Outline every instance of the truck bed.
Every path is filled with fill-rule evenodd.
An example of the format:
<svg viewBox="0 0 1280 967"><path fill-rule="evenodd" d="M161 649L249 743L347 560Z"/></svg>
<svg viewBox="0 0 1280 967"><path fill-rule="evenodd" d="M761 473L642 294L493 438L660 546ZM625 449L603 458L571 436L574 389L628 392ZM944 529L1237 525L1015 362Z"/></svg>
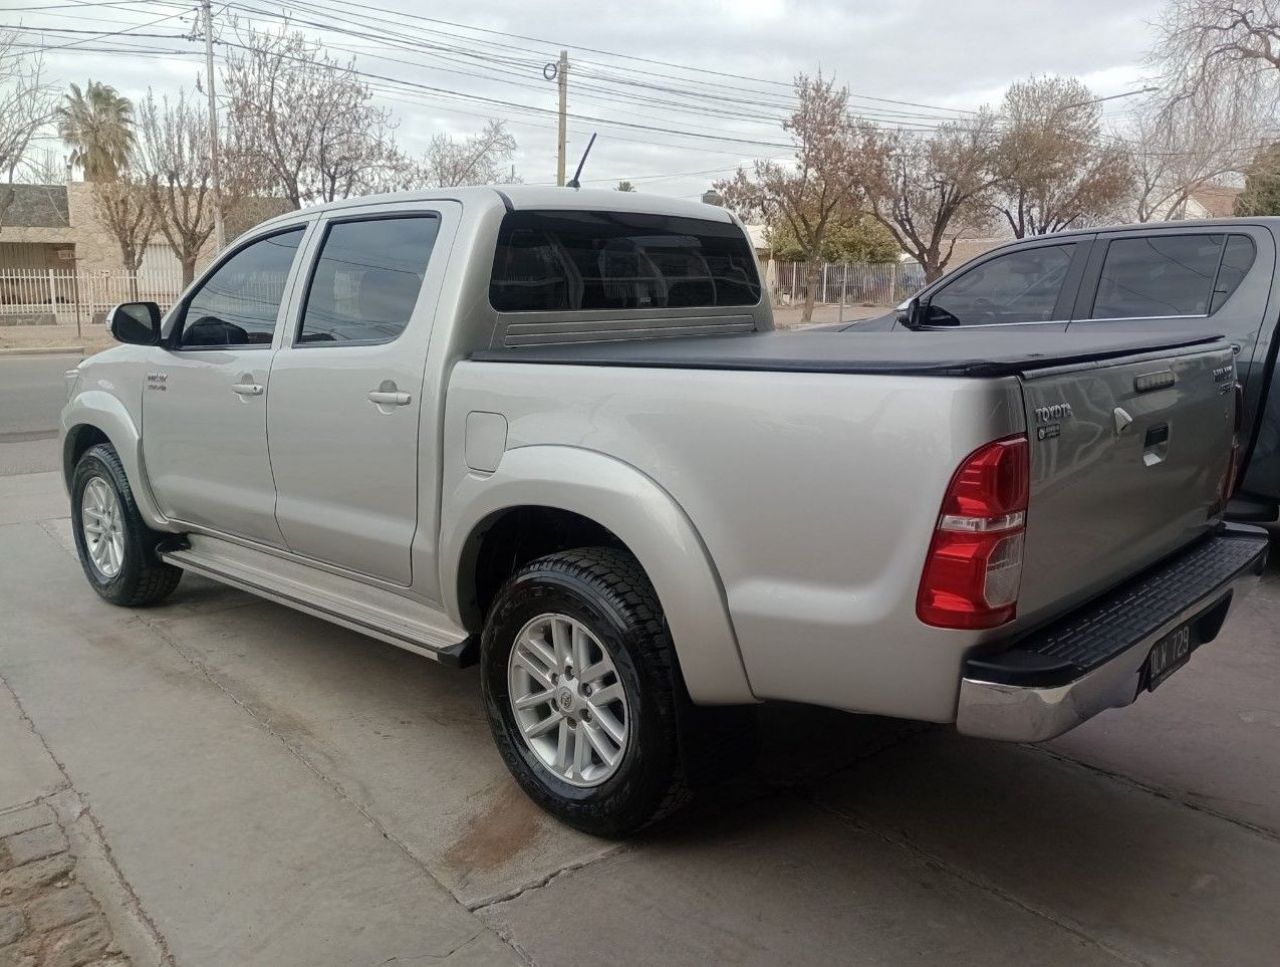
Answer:
<svg viewBox="0 0 1280 967"><path fill-rule="evenodd" d="M911 332L852 333L824 332L766 332L727 336L636 340L480 350L470 356L477 361L619 367L981 377L1007 376L1057 366L1087 363L1211 343L1221 338L1218 334L1144 333L1090 334L1088 338L1064 333L1027 333L1013 339L1007 331L984 333L930 333L927 339Z"/></svg>

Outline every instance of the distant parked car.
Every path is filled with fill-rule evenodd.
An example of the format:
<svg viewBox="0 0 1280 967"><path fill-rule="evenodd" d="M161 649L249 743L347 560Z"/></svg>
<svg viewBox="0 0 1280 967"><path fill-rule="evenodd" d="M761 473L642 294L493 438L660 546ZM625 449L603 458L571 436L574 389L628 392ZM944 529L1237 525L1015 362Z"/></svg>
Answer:
<svg viewBox="0 0 1280 967"><path fill-rule="evenodd" d="M1237 369L1244 392L1242 465L1239 487L1228 514L1240 520L1275 521L1280 511L1280 392L1269 393L1276 367L1276 331L1280 305L1280 268L1277 263L1280 217L1147 224L1061 233L1017 241L989 252L926 287L894 313L848 327L861 332L899 329L984 331L1008 326L1010 332L1090 332L1145 331L1175 335L1201 331L1223 334L1238 346Z"/></svg>

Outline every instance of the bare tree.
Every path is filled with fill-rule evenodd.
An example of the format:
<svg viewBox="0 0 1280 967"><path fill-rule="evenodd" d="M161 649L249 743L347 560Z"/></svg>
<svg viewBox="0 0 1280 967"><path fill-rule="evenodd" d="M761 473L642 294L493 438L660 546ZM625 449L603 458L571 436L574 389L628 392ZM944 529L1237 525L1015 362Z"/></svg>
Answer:
<svg viewBox="0 0 1280 967"><path fill-rule="evenodd" d="M714 188L722 194L725 204L746 218L760 217L769 224L784 224L799 246L806 262L806 291L802 320L811 321L821 265L821 250L829 229L836 223L856 217L859 209L860 158L854 123L848 112L848 88L839 88L819 75L814 79L802 74L794 80L798 107L782 125L794 142L795 160L785 165L769 160L755 160L751 173L741 167L732 179L717 182Z"/></svg>
<svg viewBox="0 0 1280 967"><path fill-rule="evenodd" d="M60 185L65 183L68 177L68 165L58 157L58 153L53 149L48 147L29 152L22 162L22 177L32 184L41 185Z"/></svg>
<svg viewBox="0 0 1280 967"><path fill-rule="evenodd" d="M996 117L985 108L966 120L942 124L930 135L886 131L866 122L860 125L863 184L873 216L886 227L903 250L921 263L927 281L938 279L948 265L959 237L982 228L989 218L992 193L998 177L992 171L998 136Z"/></svg>
<svg viewBox="0 0 1280 967"><path fill-rule="evenodd" d="M237 43L230 46L222 83L229 101L228 124L230 139L244 146L267 191L282 194L295 207L398 187L412 178L411 164L396 145L390 112L372 105L372 91L354 70L354 61L342 65L325 54L320 44L285 25L277 32L261 32L236 25Z"/></svg>
<svg viewBox="0 0 1280 967"><path fill-rule="evenodd" d="M1236 100L1263 101L1273 110L1280 95L1280 0L1169 0L1159 24L1160 38L1153 54L1153 60L1162 72L1165 85L1176 97L1193 97L1205 91L1233 91Z"/></svg>
<svg viewBox="0 0 1280 967"><path fill-rule="evenodd" d="M181 92L175 103L164 97L158 103L150 91L141 106L139 122L138 165L144 177L156 223L181 264L184 285L193 280L197 257L213 231L211 179L211 149L205 110L200 99ZM224 206L228 199L227 185L224 181Z"/></svg>
<svg viewBox="0 0 1280 967"><path fill-rule="evenodd" d="M1139 117L1136 155L1140 181L1135 214L1142 221L1182 217L1188 200L1197 190L1225 178L1235 178L1248 169L1258 148L1275 137L1275 117L1280 106L1280 0L1170 0L1158 25L1160 37L1150 60L1160 74L1167 97L1147 103Z"/></svg>
<svg viewBox="0 0 1280 967"><path fill-rule="evenodd" d="M1231 91L1205 87L1192 96L1150 98L1139 107L1136 117L1132 152L1135 174L1133 216L1140 222L1183 218L1188 200L1202 188L1228 178L1234 178L1249 168L1267 121L1255 111L1253 104L1241 104Z"/></svg>
<svg viewBox="0 0 1280 967"><path fill-rule="evenodd" d="M38 53L31 54L16 47L18 33L12 30L0 30L0 175L4 180L0 188L0 226L13 200L14 194L12 187L19 168L28 158L30 147L37 134L52 120L56 106L53 90L44 78L42 58Z"/></svg>
<svg viewBox="0 0 1280 967"><path fill-rule="evenodd" d="M138 295L136 275L156 226L156 212L148 185L132 176L128 171L122 171L116 180L95 183L93 187L95 215L99 223L108 229L117 242L123 265L130 278L131 298L136 300Z"/></svg>
<svg viewBox="0 0 1280 967"><path fill-rule="evenodd" d="M517 147L516 139L506 129L504 121L490 120L481 132L459 140L444 134L435 134L415 178L416 183L429 187L451 187L488 184L512 181L512 174L508 169Z"/></svg>
<svg viewBox="0 0 1280 967"><path fill-rule="evenodd" d="M999 118L1001 126L993 157L992 172L997 183L995 206L1017 238L1050 233L1113 214L1121 202L1130 196L1134 174L1128 148L1103 136L1101 105L1083 83L1073 78L1050 76L1013 83L1006 93Z"/></svg>

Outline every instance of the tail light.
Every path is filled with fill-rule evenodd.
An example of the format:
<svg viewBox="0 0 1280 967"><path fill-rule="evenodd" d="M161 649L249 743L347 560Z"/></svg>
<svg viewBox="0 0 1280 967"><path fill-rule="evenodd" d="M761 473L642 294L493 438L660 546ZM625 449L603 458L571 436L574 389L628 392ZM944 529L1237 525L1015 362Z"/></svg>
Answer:
<svg viewBox="0 0 1280 967"><path fill-rule="evenodd" d="M1240 447L1239 440L1243 422L1244 399L1242 386L1237 382L1234 387L1234 414L1232 446L1230 452L1229 462L1223 482L1221 498L1223 506L1230 500L1234 493L1238 479Z"/></svg>
<svg viewBox="0 0 1280 967"><path fill-rule="evenodd" d="M955 473L946 492L921 579L917 601L917 616L923 623L938 627L960 629L992 628L1014 619L1023 561L1024 536L1029 494L1029 445L1025 434L990 442L968 456Z"/></svg>

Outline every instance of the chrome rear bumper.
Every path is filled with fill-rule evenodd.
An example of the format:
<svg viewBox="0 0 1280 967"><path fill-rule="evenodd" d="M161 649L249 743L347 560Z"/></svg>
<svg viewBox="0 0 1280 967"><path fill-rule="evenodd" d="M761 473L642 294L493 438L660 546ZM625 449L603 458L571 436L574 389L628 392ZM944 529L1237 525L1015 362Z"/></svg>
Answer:
<svg viewBox="0 0 1280 967"><path fill-rule="evenodd" d="M956 724L960 732L974 736L1020 742L1044 741L1064 733L1104 710L1131 704L1146 686L1146 663L1154 643L1184 623L1191 622L1193 649L1215 638L1231 605L1257 586L1267 561L1268 541L1265 530L1239 525L1226 525L1214 536L1128 582L1124 586L996 654L973 656L966 663L960 690Z"/></svg>

